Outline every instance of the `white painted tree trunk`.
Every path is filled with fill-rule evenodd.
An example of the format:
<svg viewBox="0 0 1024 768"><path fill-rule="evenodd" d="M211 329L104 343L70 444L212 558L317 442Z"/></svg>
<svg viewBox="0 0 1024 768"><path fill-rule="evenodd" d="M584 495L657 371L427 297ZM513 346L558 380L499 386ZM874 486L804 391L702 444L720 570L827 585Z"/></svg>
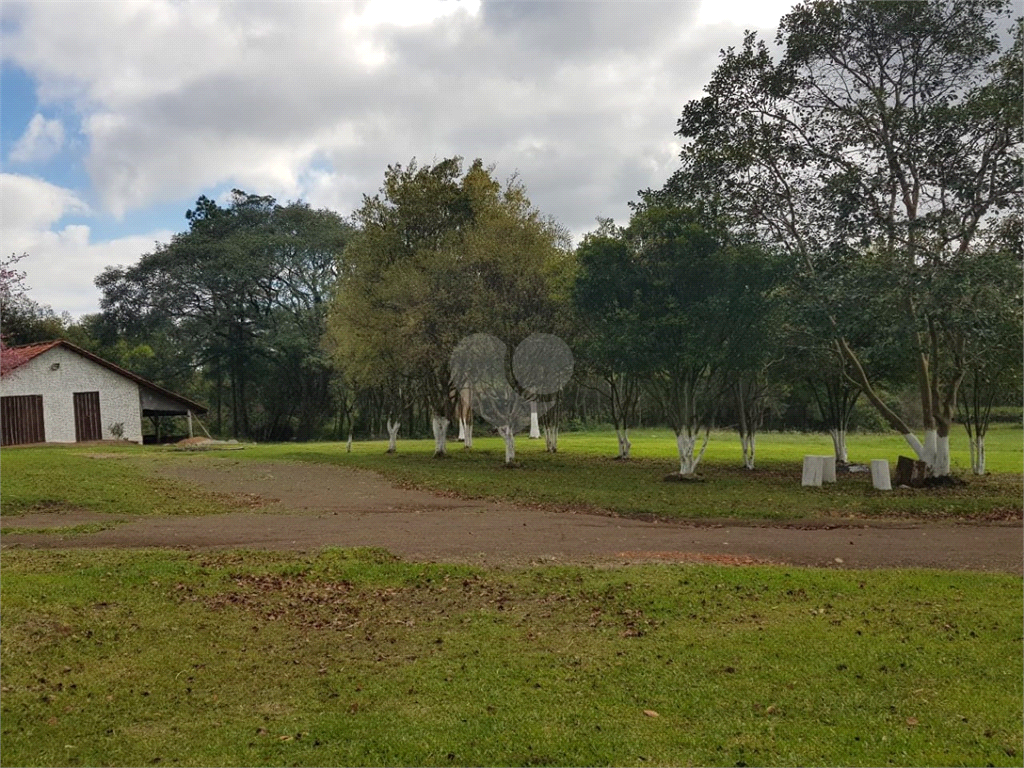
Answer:
<svg viewBox="0 0 1024 768"><path fill-rule="evenodd" d="M628 429L616 430L618 442L618 458L626 460L630 458L631 443L628 437Z"/></svg>
<svg viewBox="0 0 1024 768"><path fill-rule="evenodd" d="M498 430L505 444L505 465L511 464L515 458L515 435L513 429L506 425L501 425Z"/></svg>
<svg viewBox="0 0 1024 768"><path fill-rule="evenodd" d="M985 454L984 435L969 438L969 443L972 472L976 475L980 476L985 474Z"/></svg>
<svg viewBox="0 0 1024 768"><path fill-rule="evenodd" d="M834 445L835 460L837 464L848 464L848 453L846 443L846 431L838 429L830 429L829 433Z"/></svg>
<svg viewBox="0 0 1024 768"><path fill-rule="evenodd" d="M400 426L400 422L392 422L390 418L387 421L387 429L389 437L388 449L387 453L395 453L397 449L397 436Z"/></svg>
<svg viewBox="0 0 1024 768"><path fill-rule="evenodd" d="M749 470L754 470L755 464L756 438L754 434L740 435L744 467Z"/></svg>
<svg viewBox="0 0 1024 768"><path fill-rule="evenodd" d="M468 419L465 423L465 429L463 441L464 443L464 448L468 450L472 448L473 440L473 421Z"/></svg>
<svg viewBox="0 0 1024 768"><path fill-rule="evenodd" d="M447 431L449 420L442 416L434 415L432 418L432 428L435 439L435 456L443 456L447 455L446 449Z"/></svg>
<svg viewBox="0 0 1024 768"><path fill-rule="evenodd" d="M457 440L460 442L464 442L466 433L466 425L464 417L459 417L459 428Z"/></svg>
<svg viewBox="0 0 1024 768"><path fill-rule="evenodd" d="M915 452L919 460L927 464L930 474L935 477L947 476L950 472L950 464L948 436L939 438L936 429L925 430L923 445L913 433L907 433L902 436Z"/></svg>
<svg viewBox="0 0 1024 768"><path fill-rule="evenodd" d="M352 433L350 432L347 439L346 448L346 453L351 453L353 440Z"/></svg>
<svg viewBox="0 0 1024 768"><path fill-rule="evenodd" d="M558 431L558 426L546 425L545 424L544 433L547 451L553 453L557 453Z"/></svg>
<svg viewBox="0 0 1024 768"><path fill-rule="evenodd" d="M677 435L677 446L680 462L680 469L679 474L682 476L689 476L693 475L703 456L710 436L706 433L700 450L695 453L698 435L688 435L681 433Z"/></svg>
<svg viewBox="0 0 1024 768"><path fill-rule="evenodd" d="M936 477L944 477L950 475L951 466L949 446L949 435L938 436L936 440L936 447L934 457L934 464L932 468L932 474Z"/></svg>
<svg viewBox="0 0 1024 768"><path fill-rule="evenodd" d="M530 424L529 439L538 439L541 437L539 423L538 411L536 402L530 402Z"/></svg>

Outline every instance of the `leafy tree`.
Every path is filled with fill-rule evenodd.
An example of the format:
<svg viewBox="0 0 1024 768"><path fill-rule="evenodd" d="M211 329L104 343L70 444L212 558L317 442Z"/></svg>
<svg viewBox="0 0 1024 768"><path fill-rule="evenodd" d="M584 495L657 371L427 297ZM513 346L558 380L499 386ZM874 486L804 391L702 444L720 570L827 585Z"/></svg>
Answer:
<svg viewBox="0 0 1024 768"><path fill-rule="evenodd" d="M330 362L320 348L327 308L340 257L352 228L329 210L314 211L300 202L280 207L273 198L250 195L235 189L229 207L222 207L203 195L186 215L190 230L178 234L129 268L109 268L95 280L103 292L104 320L121 336L162 346L159 355L176 361L178 368L190 374L200 369L212 385L218 429L222 427L222 406L227 402L233 435L277 440L287 436L312 437L331 414Z"/></svg>
<svg viewBox="0 0 1024 768"><path fill-rule="evenodd" d="M572 295L574 308L578 319L577 348L583 365L595 382L594 387L607 403L618 441L618 458L625 461L630 455L629 429L635 424L643 374L634 340L639 333L633 311L637 291L630 247L624 230L606 219L596 232L586 235L577 248L578 273Z"/></svg>
<svg viewBox="0 0 1024 768"><path fill-rule="evenodd" d="M453 387L450 357L460 340L474 332L490 332L512 346L552 315L551 307L554 278L566 257L564 232L532 207L521 184L513 180L502 187L478 159L463 175L461 158L455 157L430 166L389 166L380 192L365 199L355 216L360 232L346 251L346 265L331 312L331 336L338 366L365 386L395 386L402 381L405 392L415 387L431 414L436 455L446 455L447 426L452 420L457 387Z"/></svg>
<svg viewBox="0 0 1024 768"><path fill-rule="evenodd" d="M701 200L737 227L787 250L819 289L819 300L836 353L845 360L847 375L938 476L949 472L948 435L963 374L963 356L955 352L968 341L962 326L950 319L963 296L940 292L938 275L964 260L1021 192L1021 20L1012 23L1010 47L1000 47L1000 25L1012 10L1008 0L843 3L821 0L800 5L782 19L776 42L785 53L777 64L765 44L749 33L740 49L725 50L703 98L686 105L677 131L687 142L675 183L701 191ZM881 313L872 322L887 327L892 346L915 373L924 416L924 443L875 391L878 377L863 355L878 339L855 343L865 324L865 303L851 278L865 276L870 269L887 278L873 298ZM830 302L845 295L846 312Z"/></svg>

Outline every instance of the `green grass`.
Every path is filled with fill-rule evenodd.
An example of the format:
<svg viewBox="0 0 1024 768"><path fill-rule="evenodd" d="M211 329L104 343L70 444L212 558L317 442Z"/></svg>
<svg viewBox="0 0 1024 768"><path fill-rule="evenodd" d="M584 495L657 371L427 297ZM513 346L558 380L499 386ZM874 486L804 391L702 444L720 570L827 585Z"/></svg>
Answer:
<svg viewBox="0 0 1024 768"><path fill-rule="evenodd" d="M2 764L7 765L777 765L1021 765L1022 611L1019 577L923 571L847 572L775 567L738 568L668 565L605 570L553 567L506 571L401 563L378 551L327 551L314 558L264 553L187 554L161 551L4 552L2 586Z"/></svg>
<svg viewBox="0 0 1024 768"><path fill-rule="evenodd" d="M238 504L230 497L201 492L185 484L155 477L145 464L138 461L140 457L158 455L141 446L115 446L103 446L101 453L95 445L85 448L56 446L5 449L0 460L0 509L4 516L14 516L34 511L88 510L95 512L125 515L208 514L227 512L238 508Z"/></svg>
<svg viewBox="0 0 1024 768"><path fill-rule="evenodd" d="M954 470L968 484L953 489L874 491L867 474L841 476L839 483L818 489L802 488L799 483L803 454L831 452L831 440L821 435L767 433L759 441L758 470L742 470L738 442L731 433L713 433L697 483L665 483L663 478L677 468L673 435L665 431L643 431L633 434L633 460L615 461L616 445L613 432L567 433L561 437L559 454L547 454L541 441L518 439L517 469L503 468L504 444L496 437L478 437L471 452L453 440L447 460L433 459L433 441L400 441L397 455L385 455L384 441L356 442L350 454L341 443L277 444L250 446L243 450L179 453L161 447L117 446L96 456L96 448L50 447L3 451L2 510L5 516L46 509L77 509L124 514L214 514L246 507L244 501L227 496L205 493L180 482L154 477L154 468L163 462L208 460L218 456L234 460L301 461L371 469L400 484L467 496L614 513L625 516L704 519L727 518L778 520L840 517L974 519L1020 517L1024 487L1021 471L1022 430L1001 424L990 432L988 444L990 474L980 478L967 473L963 454L953 451ZM899 435L852 435L849 440L850 455L855 462L886 457L894 467L897 456L908 452Z"/></svg>
<svg viewBox="0 0 1024 768"><path fill-rule="evenodd" d="M843 475L837 484L813 489L800 487L802 455L832 451L828 437L777 433L762 436L757 471L743 470L737 440L729 433L714 433L699 473L704 483L665 483L662 479L679 466L675 461L675 442L670 432L642 432L633 436L633 459L627 462L615 461L616 445L613 432L572 433L561 436L559 454L547 454L541 441L517 440L518 469L503 468L504 444L495 437L476 438L469 452L453 441L448 459L433 459L433 441L400 441L397 455L384 455L384 442L356 442L350 454L341 443L261 445L231 455L240 459L322 462L373 470L399 483L466 496L610 511L625 516L654 516L666 518L739 518L775 520L808 518L861 517L987 518L1019 515L1024 484L1020 470L1021 429L993 429L989 442L991 474L979 478L959 470L966 486L944 489L875 491L867 474ZM887 457L894 468L898 454L907 453L899 436L851 435L850 452L853 461ZM961 459L954 453L955 467Z"/></svg>
<svg viewBox="0 0 1024 768"><path fill-rule="evenodd" d="M88 523L76 525L37 528L18 526L11 526L3 528L3 535L20 534L48 534L63 537L67 537L98 532L116 527L117 522L105 522L103 523Z"/></svg>

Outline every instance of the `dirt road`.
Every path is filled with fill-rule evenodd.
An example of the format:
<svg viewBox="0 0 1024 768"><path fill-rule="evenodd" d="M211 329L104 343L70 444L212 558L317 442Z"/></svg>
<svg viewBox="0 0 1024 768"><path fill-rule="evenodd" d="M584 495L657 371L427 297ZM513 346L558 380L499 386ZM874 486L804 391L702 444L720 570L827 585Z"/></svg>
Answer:
<svg viewBox="0 0 1024 768"><path fill-rule="evenodd" d="M426 492L397 488L375 474L326 465L240 462L222 459L169 465L160 471L212 491L258 495L265 502L257 511L198 517L150 517L128 520L111 529L67 538L54 534L3 534L2 547L116 547L251 548L308 551L327 546L376 546L408 559L518 565L536 562L619 563L655 560L736 563L764 562L845 568L924 567L1024 573L1024 541L1021 524L875 523L851 520L841 524L764 525L730 522L722 524L650 522L597 515L567 513L500 503L451 498ZM111 519L91 513L33 513L0 521L4 527L36 528Z"/></svg>

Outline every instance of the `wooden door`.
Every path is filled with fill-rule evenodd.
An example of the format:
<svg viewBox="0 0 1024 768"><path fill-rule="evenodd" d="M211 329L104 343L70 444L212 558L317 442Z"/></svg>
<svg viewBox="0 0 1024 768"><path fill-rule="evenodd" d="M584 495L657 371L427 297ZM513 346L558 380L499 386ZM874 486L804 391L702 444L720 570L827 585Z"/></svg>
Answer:
<svg viewBox="0 0 1024 768"><path fill-rule="evenodd" d="M42 395L26 395L24 396L8 396L0 398L0 446L45 442Z"/></svg>
<svg viewBox="0 0 1024 768"><path fill-rule="evenodd" d="M73 394L76 441L79 442L97 440L102 440L102 423L100 414L99 391L94 392L82 392Z"/></svg>

